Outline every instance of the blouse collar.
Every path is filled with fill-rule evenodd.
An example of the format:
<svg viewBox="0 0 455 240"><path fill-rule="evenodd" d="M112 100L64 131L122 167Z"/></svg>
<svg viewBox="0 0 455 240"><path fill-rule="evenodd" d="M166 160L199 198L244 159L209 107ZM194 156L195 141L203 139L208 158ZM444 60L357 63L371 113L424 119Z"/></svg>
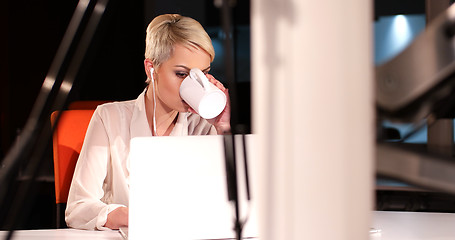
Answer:
<svg viewBox="0 0 455 240"><path fill-rule="evenodd" d="M145 95L146 91L146 87L143 92L139 95L135 102L134 106L131 120L130 127L131 138L138 137L145 137L152 136L152 133L148 123L145 108Z"/></svg>
<svg viewBox="0 0 455 240"><path fill-rule="evenodd" d="M135 102L130 127L131 138L138 137L146 137L153 136L150 127L148 123L145 105L145 96L147 88L145 88L143 92L139 95ZM188 135L188 113L180 112L174 127L169 136L183 136Z"/></svg>

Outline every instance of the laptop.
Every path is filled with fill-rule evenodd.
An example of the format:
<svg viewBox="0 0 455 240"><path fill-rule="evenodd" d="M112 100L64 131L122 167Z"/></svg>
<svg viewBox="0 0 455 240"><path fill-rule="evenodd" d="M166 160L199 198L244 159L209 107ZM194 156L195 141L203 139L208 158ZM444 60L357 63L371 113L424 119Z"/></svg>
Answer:
<svg viewBox="0 0 455 240"><path fill-rule="evenodd" d="M132 139L130 149L130 189L129 212L129 227L119 230L128 240L149 239L182 239L235 239L234 223L235 215L233 202L228 201L223 140L223 136L193 136L171 137L142 137ZM236 136L238 169L240 206L241 211L240 215L242 220L248 219L244 227L242 236L246 239L258 238L257 216L254 201L248 201L246 195L243 162L240 141L240 136ZM247 135L247 148L251 149L254 135ZM251 151L248 151L248 162L253 164ZM248 169L255 169L253 165ZM250 185L254 185L250 178Z"/></svg>

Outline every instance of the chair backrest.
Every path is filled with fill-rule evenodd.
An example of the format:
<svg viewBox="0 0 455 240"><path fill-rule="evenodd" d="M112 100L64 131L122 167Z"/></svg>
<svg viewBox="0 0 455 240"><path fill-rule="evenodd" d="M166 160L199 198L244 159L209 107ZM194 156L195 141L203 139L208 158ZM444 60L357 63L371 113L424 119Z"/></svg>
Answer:
<svg viewBox="0 0 455 240"><path fill-rule="evenodd" d="M79 100L81 101L76 101L72 102L68 105L68 109L72 110L79 109L96 109L97 106L112 101L106 100Z"/></svg>
<svg viewBox="0 0 455 240"><path fill-rule="evenodd" d="M93 114L94 110L67 110L63 111L54 132L53 137L54 171L56 203L66 203L76 163L84 140L87 128ZM56 111L51 114L51 124L54 126L58 112Z"/></svg>

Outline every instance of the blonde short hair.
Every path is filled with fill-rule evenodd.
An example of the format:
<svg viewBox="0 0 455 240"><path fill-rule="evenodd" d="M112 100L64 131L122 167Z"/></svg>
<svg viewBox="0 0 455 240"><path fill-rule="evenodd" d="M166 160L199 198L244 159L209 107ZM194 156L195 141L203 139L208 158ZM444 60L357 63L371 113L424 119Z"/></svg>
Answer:
<svg viewBox="0 0 455 240"><path fill-rule="evenodd" d="M204 50L210 55L212 62L215 56L215 52L210 37L199 22L189 17L182 16L178 14L166 14L155 17L150 23L147 28L145 58L151 59L155 68L159 67L161 63L167 60L172 56L175 44L181 44L187 47L191 47Z"/></svg>

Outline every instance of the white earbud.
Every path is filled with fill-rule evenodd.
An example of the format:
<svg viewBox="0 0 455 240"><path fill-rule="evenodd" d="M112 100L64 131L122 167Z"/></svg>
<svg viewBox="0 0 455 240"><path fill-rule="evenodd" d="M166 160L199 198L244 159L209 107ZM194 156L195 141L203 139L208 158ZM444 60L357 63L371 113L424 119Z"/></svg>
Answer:
<svg viewBox="0 0 455 240"><path fill-rule="evenodd" d="M152 84L154 81L154 77L153 76L154 70L153 66L151 69L150 67L150 73Z"/></svg>

